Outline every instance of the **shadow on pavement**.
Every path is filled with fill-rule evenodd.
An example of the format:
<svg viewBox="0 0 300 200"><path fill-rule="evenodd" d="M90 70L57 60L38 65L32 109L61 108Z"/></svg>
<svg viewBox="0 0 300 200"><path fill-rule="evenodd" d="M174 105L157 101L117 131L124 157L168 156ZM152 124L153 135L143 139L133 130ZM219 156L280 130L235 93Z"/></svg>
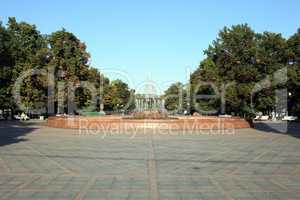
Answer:
<svg viewBox="0 0 300 200"><path fill-rule="evenodd" d="M260 131L269 132L273 133L284 134L292 136L300 139L300 123L294 122L254 122L253 125L254 128Z"/></svg>
<svg viewBox="0 0 300 200"><path fill-rule="evenodd" d="M37 129L33 125L32 127L33 124L29 122L13 121L0 121L0 147L3 146L12 144L28 140L23 138L21 137L24 136L28 134Z"/></svg>

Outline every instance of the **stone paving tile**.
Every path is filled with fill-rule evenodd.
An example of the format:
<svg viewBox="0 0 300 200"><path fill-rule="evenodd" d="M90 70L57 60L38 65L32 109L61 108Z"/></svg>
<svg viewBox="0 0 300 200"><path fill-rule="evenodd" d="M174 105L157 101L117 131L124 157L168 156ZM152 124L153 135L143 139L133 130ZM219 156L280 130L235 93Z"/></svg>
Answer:
<svg viewBox="0 0 300 200"><path fill-rule="evenodd" d="M233 199L246 200L251 200L255 199L262 200L298 200L299 198L299 197L293 194L286 192L249 192L245 190L236 190L231 192L230 191L230 195Z"/></svg>
<svg viewBox="0 0 300 200"><path fill-rule="evenodd" d="M60 176L54 177L50 176L46 176L38 179L33 182L28 186L22 189L25 190L42 190L46 191L48 190L57 191L64 190L68 191L69 190L73 190L77 191L84 187L87 183L89 179L86 177L80 177L64 176Z"/></svg>
<svg viewBox="0 0 300 200"><path fill-rule="evenodd" d="M292 193L280 192L268 192L262 193L252 192L254 193L250 193L254 199L265 199L280 200L284 199L293 200L299 199L299 195L291 194Z"/></svg>
<svg viewBox="0 0 300 200"><path fill-rule="evenodd" d="M15 176L11 175L7 176L3 175L5 176L1 176L0 179L1 185L0 183L0 188L5 190L6 189L13 189L25 183L30 179L32 179L35 177L31 176Z"/></svg>
<svg viewBox="0 0 300 200"><path fill-rule="evenodd" d="M221 187L226 191L238 191L240 190L256 192L273 191L273 192L282 190L283 191L287 192L288 191L284 190L278 185L272 182L272 179L268 178L253 178L249 177L241 179L242 178L235 178L235 179L228 177L230 178L222 179L217 179L218 182Z"/></svg>
<svg viewBox="0 0 300 200"><path fill-rule="evenodd" d="M300 176L296 176L292 177L274 177L274 182L289 190L293 190L299 192L300 192Z"/></svg>
<svg viewBox="0 0 300 200"><path fill-rule="evenodd" d="M18 190L29 184L37 178L37 176L29 175L25 176L13 175L1 175L0 178L0 199L5 198L9 198L9 200L11 196L18 192Z"/></svg>
<svg viewBox="0 0 300 200"><path fill-rule="evenodd" d="M9 197L10 199L21 200L30 200L35 198L33 197L36 192L17 192L17 193Z"/></svg>
<svg viewBox="0 0 300 200"><path fill-rule="evenodd" d="M204 190L204 191L211 190L213 191L216 190L216 187L209 178L205 178L189 177L165 177L163 176L158 178L158 188L161 190L176 190L183 191L187 190L191 191Z"/></svg>
<svg viewBox="0 0 300 200"><path fill-rule="evenodd" d="M34 192L20 191L15 195L11 197L11 199L20 200L26 199L31 200L48 200L52 199L59 200L71 200L76 198L77 194L77 192L75 191L55 191L57 192L48 191Z"/></svg>
<svg viewBox="0 0 300 200"><path fill-rule="evenodd" d="M160 199L163 200L183 200L181 199L188 200L210 200L222 200L226 199L226 196L222 194L218 191L214 191L198 192L182 192L170 191L166 191L164 192L160 192Z"/></svg>
<svg viewBox="0 0 300 200"><path fill-rule="evenodd" d="M97 178L97 179L93 185L88 189L93 190L143 190L147 191L149 187L148 184L148 180L147 178L141 179L143 178L127 177L120 177L122 178L116 177L112 177L108 178Z"/></svg>
<svg viewBox="0 0 300 200"><path fill-rule="evenodd" d="M88 192L86 196L82 199L87 200L127 200L134 200L149 199L149 192L147 191L109 191L105 192L101 191L90 191L92 192Z"/></svg>

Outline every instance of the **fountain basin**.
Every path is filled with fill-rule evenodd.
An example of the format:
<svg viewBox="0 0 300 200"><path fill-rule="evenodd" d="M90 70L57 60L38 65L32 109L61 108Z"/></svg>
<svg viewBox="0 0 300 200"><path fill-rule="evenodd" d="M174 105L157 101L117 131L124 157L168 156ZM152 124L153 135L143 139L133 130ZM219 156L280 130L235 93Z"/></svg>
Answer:
<svg viewBox="0 0 300 200"><path fill-rule="evenodd" d="M235 117L230 118L210 117L203 117L181 116L176 118L158 119L139 119L131 118L130 116L126 117L122 116L112 116L90 117L77 116L67 117L60 117L54 116L48 118L47 124L49 127L60 128L85 129L98 129L111 130L115 129L122 130L147 129L153 129L176 130L192 130L215 129L230 129L251 128L250 123L246 120L241 118Z"/></svg>

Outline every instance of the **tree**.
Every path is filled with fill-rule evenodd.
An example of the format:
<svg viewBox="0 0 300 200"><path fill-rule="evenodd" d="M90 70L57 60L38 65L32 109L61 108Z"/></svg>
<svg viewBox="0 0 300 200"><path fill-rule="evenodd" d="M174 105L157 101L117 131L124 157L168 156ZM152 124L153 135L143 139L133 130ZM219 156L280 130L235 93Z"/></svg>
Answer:
<svg viewBox="0 0 300 200"><path fill-rule="evenodd" d="M288 60L288 56L287 45L286 41L281 34L273 33L269 32L265 32L261 34L257 34L257 49L255 63L254 68L255 66L259 74L258 76L260 80L266 77L266 76L270 76L270 79L276 71L281 69L287 66ZM271 78L272 85L268 88L264 89L255 95L254 100L256 110L265 113L269 113L274 110L275 110L276 100L275 94L275 90L280 88L280 85L275 85L273 79Z"/></svg>
<svg viewBox="0 0 300 200"><path fill-rule="evenodd" d="M86 49L86 45L82 42L72 33L68 32L64 29L55 32L49 35L42 35L35 26L24 22L17 22L15 18L9 18L6 28L0 22L0 109L16 109L17 107L12 96L15 82L23 73L29 70L43 70L54 74L54 83L51 83L46 76L40 75L27 76L20 83L21 101L25 106L24 111L35 109L47 108L48 101L53 102L58 108L58 102L62 101L63 108L57 112L67 112L72 113L75 109L68 110L65 106L70 101L75 103L77 109L84 109L92 103L96 103L97 108L92 111L99 110L101 103L110 98L113 102L106 102L106 106L110 107L115 110L124 107L133 93L125 83L121 81L112 82L109 86L109 80L95 68L91 67L88 63L90 56ZM48 96L48 86L53 89L54 97ZM129 109L134 108L134 103L130 103ZM93 96L96 96L96 102L91 101ZM59 89L58 85L62 85L62 93ZM70 95L70 91L75 93L75 95ZM110 93L114 95L109 97ZM104 94L106 91L108 95Z"/></svg>
<svg viewBox="0 0 300 200"><path fill-rule="evenodd" d="M128 85L122 81L120 80L115 80L105 87L104 94L104 104L105 110L120 111L125 109L126 110L130 110L134 109L134 98L133 100L134 95L134 91L129 89Z"/></svg>
<svg viewBox="0 0 300 200"><path fill-rule="evenodd" d="M226 112L229 113L233 111L241 114L249 111L250 99L249 89L258 78L258 70L253 66L255 61L256 46L256 33L246 24L232 26L231 28L225 27L219 32L219 36L204 52L207 57L200 65L198 70L191 76L191 84L193 89L201 81L211 83L196 89L197 91L193 90L191 91L195 94L217 95L215 99L211 98L206 100L200 100L200 104L206 110L212 110L213 108L217 108L216 112L221 112L220 107L220 97L221 92L224 92L226 96ZM230 84L232 86L225 87ZM223 88L226 88L226 92Z"/></svg>
<svg viewBox="0 0 300 200"><path fill-rule="evenodd" d="M73 34L64 29L53 33L48 37L48 41L50 45L51 56L52 58L49 65L54 68L55 78L56 83L60 82L65 85L65 88L63 94L62 100L64 105L67 105L68 91L68 87L74 87L76 88L80 81L88 81L90 77L95 78L95 81L99 80L97 72L90 72L90 69L88 65L89 55L86 51L86 46ZM83 108L88 100L91 96L91 91L88 91L87 88L82 87L76 89L76 96L74 100L78 108ZM64 110L60 110L57 112L67 112L71 113L72 109L68 111L65 107ZM56 99L58 98L56 92Z"/></svg>
<svg viewBox="0 0 300 200"><path fill-rule="evenodd" d="M12 82L12 68L14 64L14 60L12 56L11 41L11 36L5 27L0 23L0 109L11 108L12 104L11 98L10 85Z"/></svg>
<svg viewBox="0 0 300 200"><path fill-rule="evenodd" d="M292 114L300 116L300 96L299 92L300 88L300 29L298 29L297 33L296 33L289 38L287 42L288 48L289 63L288 74L289 79L288 80L289 100L289 109L291 113Z"/></svg>
<svg viewBox="0 0 300 200"><path fill-rule="evenodd" d="M9 80L6 80L7 86L7 93L11 100L9 103L10 108L15 109L16 107L13 103L12 98L12 94L13 86L18 77L24 72L31 69L39 68L43 68L47 62L44 58L45 54L43 53L47 52L47 47L45 37L37 30L35 26L24 22L17 23L15 18L9 18L7 27L7 31L9 35L10 40L9 45L10 43L10 59L12 59L11 66L9 72L10 73ZM20 94L23 105L24 104L27 111L31 109L38 109L45 108L46 90L45 83L45 79L41 78L37 76L28 76L22 81L21 88L21 94Z"/></svg>
<svg viewBox="0 0 300 200"><path fill-rule="evenodd" d="M168 111L179 112L183 112L183 110L187 109L187 93L185 89L183 84L179 82L175 83L173 83L164 93L163 97L165 100L165 107Z"/></svg>
<svg viewBox="0 0 300 200"><path fill-rule="evenodd" d="M260 81L272 76L274 72L285 67L289 59L286 40L279 34L267 32L260 34L256 33L246 24L229 27L224 27L219 33L218 37L204 52L207 57L201 62L199 67L191 76L191 83L193 95L204 94L209 95L220 94L225 91L226 107L225 112L230 114L232 112L244 116L252 116L254 111L251 102L254 98L254 104L255 108L261 111L266 112L274 109L275 103L275 89L283 87L283 85L276 86L271 77L272 86L259 91L252 99L254 86ZM221 96L214 98L197 100L196 103L204 108L204 110L211 110L216 107L218 112L223 112L219 108ZM200 82L212 83L200 87L196 87ZM195 109L195 103L191 106Z"/></svg>
<svg viewBox="0 0 300 200"><path fill-rule="evenodd" d="M221 83L220 77L219 70L215 63L209 58L202 60L197 70L191 74L190 78L191 92L191 100L192 98L191 105L191 111L193 112L197 111L203 113L201 114L208 113L215 113L216 108L218 112L220 108L219 104L220 100L220 97L210 98L198 98L199 95L216 95L216 91L213 90L216 89L211 86L213 85L203 83L210 83L214 85L218 88L220 87Z"/></svg>

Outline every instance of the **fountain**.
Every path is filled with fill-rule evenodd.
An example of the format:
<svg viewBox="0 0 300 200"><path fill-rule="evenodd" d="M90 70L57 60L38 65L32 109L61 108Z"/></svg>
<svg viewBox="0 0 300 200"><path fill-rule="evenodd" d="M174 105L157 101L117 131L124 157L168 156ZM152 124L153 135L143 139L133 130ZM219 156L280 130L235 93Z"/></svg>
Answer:
<svg viewBox="0 0 300 200"><path fill-rule="evenodd" d="M203 129L226 129L249 128L250 124L244 119L236 117L228 118L224 118L209 116L183 116L169 117L164 107L164 99L155 93L155 84L147 82L149 83L145 85L145 92L142 94L136 94L135 101L136 108L133 114L129 116L117 115L93 116L53 117L49 117L48 122L48 126L52 127L61 128L90 129L99 129L109 131L117 129L121 132L123 132L129 129L130 131L138 129L150 129L165 130L163 129L172 130L195 131Z"/></svg>
<svg viewBox="0 0 300 200"><path fill-rule="evenodd" d="M135 103L136 107L135 111L132 116L127 119L171 119L168 116L167 112L164 107L164 98L163 100L160 96L153 94L137 94L135 98Z"/></svg>

